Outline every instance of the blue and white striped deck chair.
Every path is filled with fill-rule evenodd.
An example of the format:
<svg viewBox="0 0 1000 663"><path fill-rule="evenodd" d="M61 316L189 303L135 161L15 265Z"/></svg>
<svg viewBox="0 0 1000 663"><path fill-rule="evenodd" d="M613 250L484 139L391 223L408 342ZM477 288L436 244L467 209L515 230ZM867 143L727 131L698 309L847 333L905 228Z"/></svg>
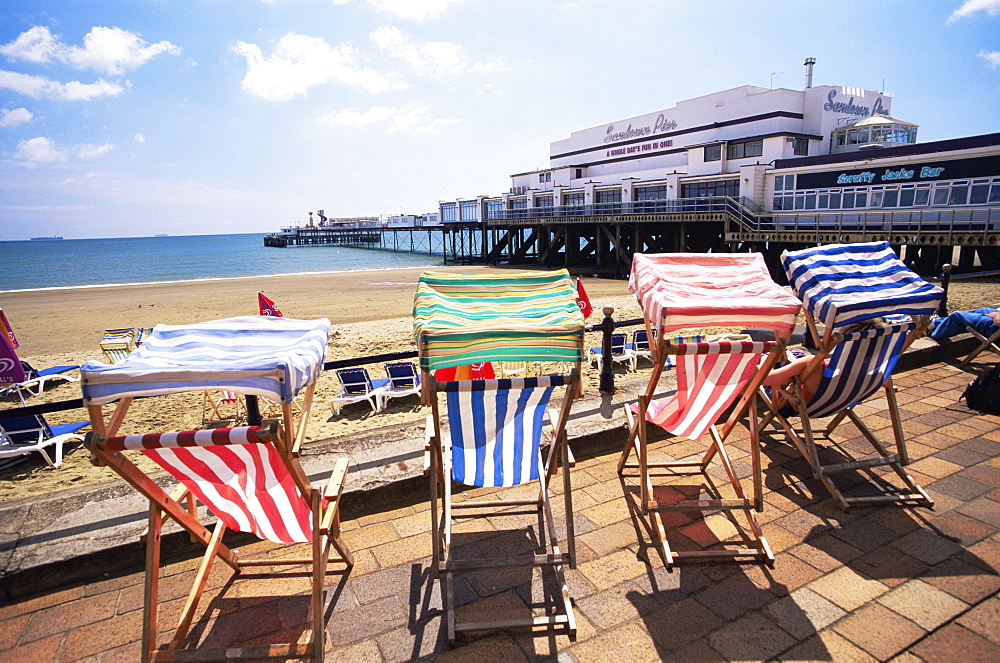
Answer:
<svg viewBox="0 0 1000 663"><path fill-rule="evenodd" d="M904 266L886 242L848 245L834 245L783 253L782 262L794 291L803 300L808 325L824 358L823 373L815 394L804 394L802 386L808 376L800 375L789 389L776 388L771 395L771 413L812 466L813 471L844 510L852 504L888 502L917 503L932 507L933 501L902 468L909 462L891 374L898 360L919 329L923 331L943 292ZM825 429L828 437L845 418L849 418L878 453L872 458L822 464L812 431L811 419L833 417ZM887 489L879 495L845 496L831 475L854 470L871 470L888 466L905 483L905 490ZM896 448L892 454L855 412L853 408L879 392L884 390ZM873 329L843 333L848 325L878 318L890 323L905 318L912 320ZM795 430L778 410L785 403L790 404L801 419L801 430ZM818 321L826 326L825 334L819 334Z"/></svg>
<svg viewBox="0 0 1000 663"><path fill-rule="evenodd" d="M438 570L445 572L449 639L454 640L455 631L472 631L495 628L497 624L483 622L455 623L453 600L453 572L518 567L553 567L562 593L562 612L520 621L514 620L506 626L542 626L566 628L575 632L575 622L562 565L576 566L573 527L567 527L567 551L563 552L556 532L547 480L556 471L556 463L568 468L570 461L564 431L571 399L565 396L562 410L552 425L551 439L544 440L544 426L550 415L547 408L555 388L575 386L576 376L554 374L538 377L461 381L435 383L436 390L443 394L448 426L446 435L441 432L438 399L434 399L428 422L432 448L439 449L443 475L441 483L444 530L442 551L435 550L435 556L444 555ZM510 557L450 560L453 534L452 523L456 509L488 509L492 520L497 510L527 506L535 508L546 525L536 549ZM533 499L498 499L492 494L487 498L453 501L452 483L450 479L470 487L501 488L538 482L538 496ZM565 493L567 520L572 520L572 504L568 488ZM544 441L551 442L547 456L543 460L542 445ZM433 490L432 501L436 502L437 490ZM568 469L563 475L568 485Z"/></svg>

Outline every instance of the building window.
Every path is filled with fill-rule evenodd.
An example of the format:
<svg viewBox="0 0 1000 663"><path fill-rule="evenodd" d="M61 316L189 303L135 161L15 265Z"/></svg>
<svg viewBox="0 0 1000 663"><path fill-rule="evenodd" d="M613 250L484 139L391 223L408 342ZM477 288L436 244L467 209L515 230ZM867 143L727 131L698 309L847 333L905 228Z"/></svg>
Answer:
<svg viewBox="0 0 1000 663"><path fill-rule="evenodd" d="M456 222L457 218L457 207L455 203L445 203L441 205L442 223Z"/></svg>
<svg viewBox="0 0 1000 663"><path fill-rule="evenodd" d="M563 205L565 206L584 205L584 192L575 192L573 193L567 193L563 195Z"/></svg>
<svg viewBox="0 0 1000 663"><path fill-rule="evenodd" d="M599 190L595 191L596 199L596 203L620 203L622 198L622 193L620 189L610 189L608 190Z"/></svg>
<svg viewBox="0 0 1000 663"><path fill-rule="evenodd" d="M808 156L808 139L800 138L795 138L793 141L793 154L799 156Z"/></svg>
<svg viewBox="0 0 1000 663"><path fill-rule="evenodd" d="M717 144L704 147L704 161L707 162L721 160L721 145Z"/></svg>
<svg viewBox="0 0 1000 663"><path fill-rule="evenodd" d="M582 168L577 168L575 169L574 170L574 178L577 179L581 179L584 177Z"/></svg>
<svg viewBox="0 0 1000 663"><path fill-rule="evenodd" d="M519 198L513 198L509 199L509 209L515 210L520 209L527 209L527 198L523 197Z"/></svg>
<svg viewBox="0 0 1000 663"><path fill-rule="evenodd" d="M487 219L497 219L501 218L502 200L498 199L495 199L486 201Z"/></svg>
<svg viewBox="0 0 1000 663"><path fill-rule="evenodd" d="M727 159L736 159L762 156L763 140L755 140L741 143L730 143L727 147Z"/></svg>
<svg viewBox="0 0 1000 663"><path fill-rule="evenodd" d="M664 185L657 186L637 187L634 191L634 200L638 201L663 200L667 199L667 187Z"/></svg>
<svg viewBox="0 0 1000 663"><path fill-rule="evenodd" d="M479 214L478 213L478 205L476 201L465 201L460 203L460 210L461 221L478 221Z"/></svg>
<svg viewBox="0 0 1000 663"><path fill-rule="evenodd" d="M544 183L545 179L545 174L543 173L539 173L539 181L540 183Z"/></svg>
<svg viewBox="0 0 1000 663"><path fill-rule="evenodd" d="M681 198L728 197L739 197L739 179L727 179L725 180L720 180L690 183L683 183L681 186Z"/></svg>

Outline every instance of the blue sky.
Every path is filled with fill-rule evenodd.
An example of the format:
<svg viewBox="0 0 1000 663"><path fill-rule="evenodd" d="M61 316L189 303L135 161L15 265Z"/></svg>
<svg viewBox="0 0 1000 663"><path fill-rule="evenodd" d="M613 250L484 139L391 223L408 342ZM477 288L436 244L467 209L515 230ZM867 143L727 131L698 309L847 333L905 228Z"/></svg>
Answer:
<svg viewBox="0 0 1000 663"><path fill-rule="evenodd" d="M920 124L920 142L999 131L1000 107L1000 0L771 1L755 2L620 0L127 0L6 0L0 4L0 240L52 234L73 238L270 231L305 219L308 212L323 209L331 216L434 212L439 200L504 192L511 174L546 167L549 143L587 127L669 108L682 100L742 85L803 88L805 57L817 57L813 83L877 88L892 96L893 116Z"/></svg>

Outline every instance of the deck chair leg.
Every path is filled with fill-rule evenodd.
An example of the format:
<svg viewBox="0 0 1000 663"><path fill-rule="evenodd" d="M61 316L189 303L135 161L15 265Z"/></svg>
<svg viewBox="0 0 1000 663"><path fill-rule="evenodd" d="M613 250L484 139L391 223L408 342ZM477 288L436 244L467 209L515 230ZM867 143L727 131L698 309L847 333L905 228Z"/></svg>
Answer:
<svg viewBox="0 0 1000 663"><path fill-rule="evenodd" d="M196 610L212 567L221 545L222 536L226 530L224 523L218 519L209 544L206 550L185 604L181 612L178 625L169 648L172 650L180 648L188 634Z"/></svg>
<svg viewBox="0 0 1000 663"><path fill-rule="evenodd" d="M163 512L154 504L150 502L148 524L148 531L146 543L146 569L144 589L144 614L142 640L142 663L149 663L156 648L158 605L158 590L160 559L160 549L163 518Z"/></svg>
<svg viewBox="0 0 1000 663"><path fill-rule="evenodd" d="M311 644L313 652L313 660L322 663L325 645L324 600L324 583L328 558L328 550L332 536L328 533L321 533L320 528L322 508L320 494L314 491L312 503L314 530L312 545L313 555L312 583L310 607L310 617L312 624L312 633Z"/></svg>

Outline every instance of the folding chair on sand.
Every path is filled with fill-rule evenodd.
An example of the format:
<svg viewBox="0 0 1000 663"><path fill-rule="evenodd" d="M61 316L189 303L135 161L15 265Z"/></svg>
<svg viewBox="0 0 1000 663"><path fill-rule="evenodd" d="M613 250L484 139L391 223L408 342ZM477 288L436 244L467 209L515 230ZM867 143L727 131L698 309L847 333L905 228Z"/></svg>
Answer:
<svg viewBox="0 0 1000 663"><path fill-rule="evenodd" d="M807 325L823 358L814 369L823 371L814 394L807 395L802 388L810 376L802 372L788 388L773 387L768 403L771 411L764 423L775 421L810 464L814 477L820 480L843 510L854 504L897 502L934 506L931 497L902 469L909 461L891 373L904 350L925 329L942 295L942 290L915 275L896 256L888 242L834 245L783 253L781 262L795 293L801 298L805 308ZM884 390L895 443L895 453L891 453L853 409L880 390ZM877 453L871 457L855 460L831 437L838 426L847 417ZM862 321L901 315L909 316L913 321L846 333L844 328ZM839 449L820 450L812 430L813 420L830 416L824 435ZM875 468L889 467L906 486L900 491L886 481L887 473L875 474ZM874 478L874 484L857 475L853 482L833 478L836 474L865 470ZM788 405L801 422L799 430L793 427L782 411ZM844 495L845 490L857 493L852 497ZM817 323L826 325L822 335Z"/></svg>
<svg viewBox="0 0 1000 663"><path fill-rule="evenodd" d="M638 471L638 489L625 488L631 509L641 516L667 567L684 558L773 561L773 555L752 511L763 511L763 486L758 431L756 390L786 345L801 304L771 280L761 254L635 254L629 286L643 310L650 338L655 333L652 374L636 405L625 407L630 433L618 461L618 474L631 476ZM767 327L775 332L776 341L761 342L681 338L682 343L671 343L671 332L683 329L738 325ZM744 415L750 432L749 449L753 495L748 498L732 465L725 442ZM685 460L692 444L670 445L659 451L670 460L650 461L649 423L657 425L682 441L699 442L707 430L712 438L707 450L699 459ZM676 551L669 544L662 512L711 512L700 527L683 528L687 533L700 532L700 537L677 535ZM675 360L677 393L664 402L653 399L669 356ZM702 483L653 486L653 473L667 470L676 478L679 472L700 472ZM715 486L708 472L710 462L718 457L729 483L726 494ZM739 527L731 512L743 512L747 528ZM734 403L720 432L716 421ZM675 448L680 460L668 455ZM731 541L734 528L740 539Z"/></svg>
<svg viewBox="0 0 1000 663"><path fill-rule="evenodd" d="M100 345L102 351L110 363L117 363L123 361L134 348L135 335L136 333L134 328L123 328L119 329L108 329L104 331Z"/></svg>
<svg viewBox="0 0 1000 663"><path fill-rule="evenodd" d="M84 437L75 433L89 424L89 421L61 424L49 425L42 415L30 415L0 420L0 469L5 469L26 460L27 455L34 451L38 451L50 467L57 468L61 465L64 445L68 442L75 440L82 441ZM50 446L54 448L54 461L46 448Z"/></svg>
<svg viewBox="0 0 1000 663"><path fill-rule="evenodd" d="M325 616L324 582L329 562L353 566L352 557L340 537L339 505L347 468L347 458L336 461L326 486L312 485L296 458L295 449L301 443L317 377L322 372L330 321L250 316L182 326L157 325L148 340L122 363L114 365L91 362L82 366L82 390L93 428L86 442L96 464L108 466L150 500L142 651L142 661L261 659L266 658L323 660ZM271 633L298 632L299 624L258 624L240 631L254 643L230 642L234 636L224 629L214 634L212 608L199 615L198 606L213 564L218 557L238 573L249 568L261 570L251 577L287 578L269 567L282 566L310 567L311 589L307 597L309 609L296 642L264 645ZM117 435L133 398L149 396L216 389L268 398L281 403L282 417L263 428L256 426L170 433ZM162 630L174 632L170 644L158 647L158 599L161 531L165 517L171 518L207 549L177 624ZM310 543L310 554L286 558L244 555L221 542L226 529L240 530L277 543ZM181 482L169 495L125 456L128 451L140 451ZM211 532L198 521L195 498L219 519ZM302 415L297 427L292 414L292 399L301 391L303 395ZM118 401L111 415L105 419L103 405ZM222 648L197 647L207 642ZM302 567L289 573L302 575Z"/></svg>
<svg viewBox="0 0 1000 663"><path fill-rule="evenodd" d="M427 424L427 469L431 478L433 571L442 576L448 639L453 643L457 632L520 628L558 630L575 637L576 624L563 566L575 567L575 543L569 468L571 464L565 429L573 399L579 394L584 328L573 282L565 270L555 272L532 272L499 276L478 276L425 273L420 277L414 307L414 326L420 359L424 404L432 407ZM455 608L455 574L497 572L508 578L520 568L534 587L510 615L478 613L476 604ZM536 377L436 382L434 370L485 361L565 362L575 366L569 373ZM566 549L560 546L547 481L562 467ZM484 531L472 531L471 523L464 523L457 532L452 523L459 518L486 518L499 529L509 516L522 523L526 506L539 518L537 524L498 532L489 524ZM565 387L559 414L549 413L554 423L548 438L548 454L543 460L542 437L547 404L558 387ZM522 490L515 500L497 489L536 482L538 494L531 499ZM468 492L468 499L454 496L452 480L482 489ZM460 545L465 537L473 545Z"/></svg>

